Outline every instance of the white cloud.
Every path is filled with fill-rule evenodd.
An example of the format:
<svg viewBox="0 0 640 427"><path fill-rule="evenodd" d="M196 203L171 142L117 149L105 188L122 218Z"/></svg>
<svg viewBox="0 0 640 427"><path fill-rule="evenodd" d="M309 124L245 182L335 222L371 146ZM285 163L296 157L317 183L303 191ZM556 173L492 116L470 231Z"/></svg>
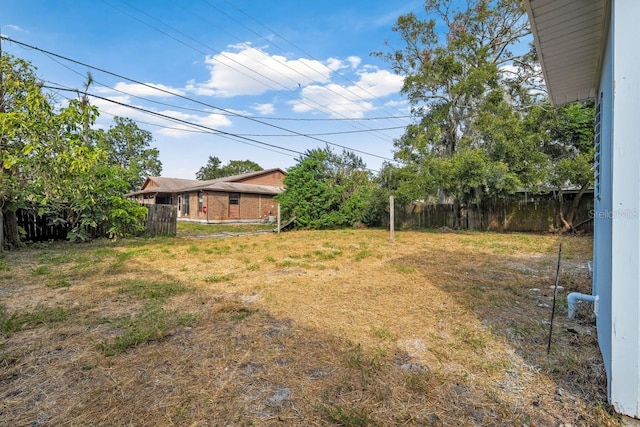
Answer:
<svg viewBox="0 0 640 427"><path fill-rule="evenodd" d="M334 83L326 85L311 85L304 88L301 92L301 96L299 100L289 102L292 106L293 111L300 112L322 111L336 118L362 118L367 111L375 110L374 100L399 92L402 86L403 78L386 70L380 70L374 67L368 67L358 73L359 80L350 86L342 86Z"/></svg>
<svg viewBox="0 0 640 427"><path fill-rule="evenodd" d="M263 104L254 104L252 108L260 114L262 115L266 115L273 114L275 111L275 106L271 103L267 103Z"/></svg>
<svg viewBox="0 0 640 427"><path fill-rule="evenodd" d="M361 62L361 58L356 56L351 56L347 58L352 68L354 68L354 69L358 68Z"/></svg>
<svg viewBox="0 0 640 427"><path fill-rule="evenodd" d="M8 29L13 31L18 32L28 33L28 31L22 28L17 25L9 24L5 25L4 24L3 28ZM2 35L5 36L4 32Z"/></svg>
<svg viewBox="0 0 640 427"><path fill-rule="evenodd" d="M161 135L165 135L177 138L187 138L191 136L193 132L187 132L183 130L195 131L207 131L207 129L179 122L182 121L204 126L211 129L217 129L230 126L231 122L228 117L220 114L212 113L204 116L195 114L185 113L180 111L170 110L155 111L161 115L180 120L176 122L159 116L131 108L128 105L147 109L146 107L131 104L129 97L119 96L108 97L109 100L99 99L93 99L92 104L98 107L99 111L106 114L102 118L113 116L127 117L133 120L160 126L152 131ZM120 105L108 101L113 100L127 105Z"/></svg>
<svg viewBox="0 0 640 427"><path fill-rule="evenodd" d="M141 85L118 82L114 89L97 88L99 92L126 104L132 102L132 96L166 96L163 92L153 89L158 88L180 94L223 97L258 96L270 90L287 91L296 96L295 100L288 102L295 113L322 113L337 118L361 118L368 112L382 107L378 101L400 92L403 82L403 77L371 65L362 65L362 59L356 56L350 56L346 59L328 58L322 61L303 58L292 59L282 55L270 55L262 49L246 43L229 47L226 52L204 58L210 73L209 79L204 82L188 80L183 90L160 84ZM218 114L203 116L170 111L170 116L216 128L231 125L229 119ZM250 106L251 113L241 111L240 115L267 115L276 113L276 104L252 99L244 105ZM103 103L105 110L115 110L118 115L149 117L143 113ZM348 73L355 82L345 78L344 83L331 81L338 76L337 72ZM164 129L161 133L173 136L185 136L172 129ZM131 94L131 97L119 94L116 90ZM187 125L175 125L171 127L182 127Z"/></svg>
<svg viewBox="0 0 640 427"><path fill-rule="evenodd" d="M188 114L170 110L162 111L160 113L167 116L192 123L204 126L210 129L214 129L218 130L219 128L231 125L231 121L225 116L213 113L206 116L201 116L192 114ZM193 130L206 131L208 130L197 126L190 126L186 124L174 123L166 120L162 120L162 124L166 125L172 128ZM175 129L162 128L158 132L158 133L169 136L181 138L189 137L189 132L180 131Z"/></svg>
<svg viewBox="0 0 640 427"><path fill-rule="evenodd" d="M331 58L324 62L302 58L292 59L278 55L271 55L260 49L247 44L230 46L228 51L212 56L207 56L205 60L210 72L210 79L205 83L188 82L186 90L199 95L229 97L245 95L259 95L271 90L294 90L312 84L325 83L330 82L330 72L350 66L337 58ZM351 64L355 63L355 57L350 60Z"/></svg>

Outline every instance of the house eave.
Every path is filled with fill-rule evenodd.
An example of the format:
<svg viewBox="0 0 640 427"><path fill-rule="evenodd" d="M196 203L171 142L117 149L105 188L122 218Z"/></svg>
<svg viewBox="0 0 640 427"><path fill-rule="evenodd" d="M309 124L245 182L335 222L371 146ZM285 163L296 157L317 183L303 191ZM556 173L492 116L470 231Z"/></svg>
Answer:
<svg viewBox="0 0 640 427"><path fill-rule="evenodd" d="M530 23L535 45L540 62L550 100L555 106L595 98L598 90L599 76L608 28L609 0L524 0Z"/></svg>

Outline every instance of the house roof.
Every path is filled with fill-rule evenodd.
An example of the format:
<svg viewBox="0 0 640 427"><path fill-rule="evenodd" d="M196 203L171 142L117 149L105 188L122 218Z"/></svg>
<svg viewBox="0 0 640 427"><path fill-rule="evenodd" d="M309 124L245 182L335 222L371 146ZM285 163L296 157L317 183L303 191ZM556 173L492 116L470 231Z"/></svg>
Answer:
<svg viewBox="0 0 640 427"><path fill-rule="evenodd" d="M242 193L261 194L269 194L274 195L282 193L284 191L283 187L260 185L229 182L218 182L205 185L201 185L181 190L186 192L193 191L209 191L232 192Z"/></svg>
<svg viewBox="0 0 640 427"><path fill-rule="evenodd" d="M165 191L171 191L178 190L187 186L192 186L202 182L195 180L178 178L156 177L148 177L142 186L142 189L146 189L147 185L151 182L153 182L158 186L153 189L156 193L160 187Z"/></svg>
<svg viewBox="0 0 640 427"><path fill-rule="evenodd" d="M609 0L525 0L528 15L537 51L541 64L549 96L553 104L558 105L594 98L598 88L600 67L606 42Z"/></svg>
<svg viewBox="0 0 640 427"><path fill-rule="evenodd" d="M259 171L250 172L242 174L224 177L213 180L207 181L202 182L234 182L239 180L243 180L254 177L278 171L286 175L286 172L279 168L270 168L272 169L267 169Z"/></svg>
<svg viewBox="0 0 640 427"><path fill-rule="evenodd" d="M126 196L132 196L159 193L169 193L199 191L213 191L276 195L284 191L282 187L242 183L234 181L242 180L278 171L285 173L282 169L278 168L269 169L231 176L223 177L212 180L203 181L178 178L156 177L148 177L140 190L126 194ZM147 188L150 182L156 183L156 187Z"/></svg>

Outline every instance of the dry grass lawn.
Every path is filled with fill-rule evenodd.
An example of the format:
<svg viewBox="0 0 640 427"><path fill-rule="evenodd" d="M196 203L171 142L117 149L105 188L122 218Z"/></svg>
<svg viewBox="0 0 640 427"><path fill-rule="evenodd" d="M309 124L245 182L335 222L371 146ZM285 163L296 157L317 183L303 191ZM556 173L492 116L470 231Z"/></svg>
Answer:
<svg viewBox="0 0 640 427"><path fill-rule="evenodd" d="M333 425L360 426L426 425L431 426L611 426L619 423L606 404L606 382L596 340L593 317L585 306L574 321L566 320L566 294L571 291L590 292L586 261L591 258L591 237L459 232L397 232L393 244L383 230L338 230L217 238L143 239L82 244L47 244L0 255L0 426L84 426L93 425L176 426L250 425L315 426ZM562 241L564 254L551 353L546 352L558 247Z"/></svg>

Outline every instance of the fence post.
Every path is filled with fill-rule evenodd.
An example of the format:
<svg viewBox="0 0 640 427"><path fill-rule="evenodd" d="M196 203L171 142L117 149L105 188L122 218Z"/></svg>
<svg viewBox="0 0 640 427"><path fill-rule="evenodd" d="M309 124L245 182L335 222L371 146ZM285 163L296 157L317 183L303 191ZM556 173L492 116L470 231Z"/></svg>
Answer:
<svg viewBox="0 0 640 427"><path fill-rule="evenodd" d="M394 202L394 196L392 195L391 194L389 202L390 210L390 242L394 242L395 223Z"/></svg>
<svg viewBox="0 0 640 427"><path fill-rule="evenodd" d="M278 202L277 209L277 233L280 233L281 225L281 210L280 205Z"/></svg>

